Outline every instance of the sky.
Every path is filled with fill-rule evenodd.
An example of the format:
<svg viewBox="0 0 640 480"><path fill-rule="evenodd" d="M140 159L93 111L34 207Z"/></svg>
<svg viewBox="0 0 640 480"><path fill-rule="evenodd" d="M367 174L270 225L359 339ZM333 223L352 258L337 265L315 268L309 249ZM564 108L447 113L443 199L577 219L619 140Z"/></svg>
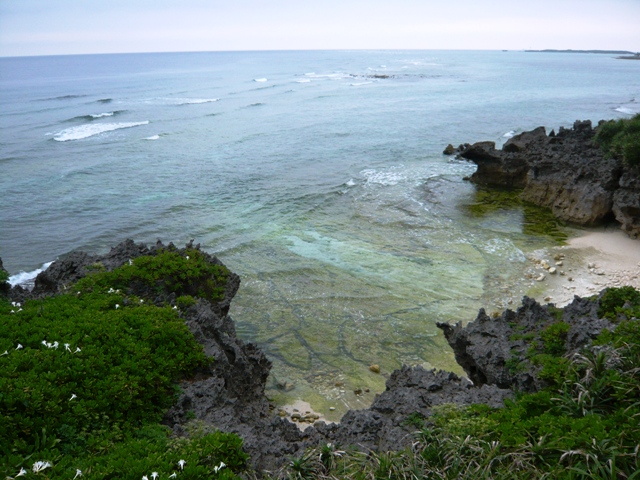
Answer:
<svg viewBox="0 0 640 480"><path fill-rule="evenodd" d="M558 49L608 49L640 51L640 0L277 0L0 0L0 56L54 55L65 54L190 51L345 49L477 49L485 50Z"/></svg>

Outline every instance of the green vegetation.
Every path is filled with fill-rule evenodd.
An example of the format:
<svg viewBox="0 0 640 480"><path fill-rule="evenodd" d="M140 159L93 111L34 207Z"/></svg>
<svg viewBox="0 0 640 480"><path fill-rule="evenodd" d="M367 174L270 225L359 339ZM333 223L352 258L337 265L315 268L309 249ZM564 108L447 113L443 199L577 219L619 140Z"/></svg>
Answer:
<svg viewBox="0 0 640 480"><path fill-rule="evenodd" d="M0 356L0 476L14 477L24 468L28 473L25 478L35 476L39 465L45 478L74 478L79 468L84 478L110 478L139 479L156 471L164 479L174 472L181 478L232 478L245 467L247 457L242 451L240 437L218 432L194 435L189 439L171 439L167 428L160 425L163 414L177 399L177 380L190 377L197 369L207 368L210 361L185 325L178 310L169 305L158 307L151 302L157 295L180 292L178 305L185 308L196 301L188 295L195 294L215 301L223 298L228 271L224 267L209 264L199 250L188 251L186 255L164 249L153 257L142 257L110 273L101 268L68 289L70 293L42 300L30 300L20 306L0 297L0 351L5 353ZM182 470L177 463L186 461ZM145 298L133 294L147 293Z"/></svg>
<svg viewBox="0 0 640 480"><path fill-rule="evenodd" d="M184 296L194 296L203 298L212 302L216 302L223 299L229 272L227 268L221 265L215 265L205 261L203 252L195 249L186 249L184 255L168 249L164 249L151 256L138 257L130 263L112 272L103 271L97 268L95 273L79 282L79 288L96 288L100 289L111 288L150 296L172 293L179 297Z"/></svg>
<svg viewBox="0 0 640 480"><path fill-rule="evenodd" d="M626 287L606 289L600 300L600 307L598 313L600 317L606 318L616 323L619 316L630 318L640 318L640 293L632 287L626 286Z"/></svg>
<svg viewBox="0 0 640 480"><path fill-rule="evenodd" d="M629 119L621 119L616 121L612 120L599 125L596 130L595 141L606 155L611 156L620 157L629 166L640 166L640 113Z"/></svg>
<svg viewBox="0 0 640 480"><path fill-rule="evenodd" d="M569 324L556 322L543 329L540 335L541 341L531 351L533 361L539 362L550 381L547 388L536 393L519 394L503 408L494 410L482 404L465 407L446 405L435 407L431 417L423 419L418 415L410 416L410 424L417 428L416 438L411 448L393 453L361 452L330 446L332 462L328 464L321 462L324 446L305 453L305 469L294 470L292 464L279 473L290 478L409 479L514 479L531 478L576 479L640 479L640 320L635 316L620 320L614 331L604 331L594 342L594 346L570 358L566 358L564 345ZM640 305L640 293L626 288L606 292L603 298L605 312L619 307L620 299L635 308ZM618 299L609 306L608 299Z"/></svg>

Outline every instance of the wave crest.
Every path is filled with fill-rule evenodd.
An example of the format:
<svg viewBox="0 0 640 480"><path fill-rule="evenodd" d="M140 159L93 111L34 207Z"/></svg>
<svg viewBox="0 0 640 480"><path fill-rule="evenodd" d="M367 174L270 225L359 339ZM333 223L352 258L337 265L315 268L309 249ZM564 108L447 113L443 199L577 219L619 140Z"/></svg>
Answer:
<svg viewBox="0 0 640 480"><path fill-rule="evenodd" d="M129 128L149 124L149 121L144 121L142 122L105 123L97 124L86 124L66 129L56 134L53 138L55 140L61 142L83 139L103 133L120 129Z"/></svg>

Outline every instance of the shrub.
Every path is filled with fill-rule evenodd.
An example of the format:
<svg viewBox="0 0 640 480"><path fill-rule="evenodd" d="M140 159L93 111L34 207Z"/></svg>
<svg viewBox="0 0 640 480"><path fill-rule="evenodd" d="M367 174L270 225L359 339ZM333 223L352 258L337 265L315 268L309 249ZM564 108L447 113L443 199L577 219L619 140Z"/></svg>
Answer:
<svg viewBox="0 0 640 480"><path fill-rule="evenodd" d="M16 476L22 467L31 472L34 461L50 462L45 473L50 478L73 478L79 468L85 478L141 478L155 471L165 478L177 468L177 460L187 460L182 478L232 478L245 467L246 459L239 436L216 432L196 436L189 440L170 440L167 428L158 425L165 410L174 403L178 392L177 382L209 364L202 347L188 330L177 309L152 305L153 296L178 295L177 303L184 308L196 302L192 295L201 295L212 301L223 299L228 271L225 267L208 263L202 253L193 249L183 256L177 252L165 250L152 257L141 257L110 273L100 267L69 289L71 293L39 300L28 300L19 309L0 298L0 351L8 352L0 357L0 476ZM149 294L145 300L133 294Z"/></svg>
<svg viewBox="0 0 640 480"><path fill-rule="evenodd" d="M640 165L640 113L629 119L622 119L615 121L610 121L603 123L597 127L596 131L595 142L607 156L614 156L622 158L625 163L630 166L636 166Z"/></svg>
<svg viewBox="0 0 640 480"><path fill-rule="evenodd" d="M599 300L600 304L598 312L599 317L608 319L615 322L618 322L618 315L623 315L629 318L636 317L640 317L640 292L629 286L617 288L610 288L606 289Z"/></svg>

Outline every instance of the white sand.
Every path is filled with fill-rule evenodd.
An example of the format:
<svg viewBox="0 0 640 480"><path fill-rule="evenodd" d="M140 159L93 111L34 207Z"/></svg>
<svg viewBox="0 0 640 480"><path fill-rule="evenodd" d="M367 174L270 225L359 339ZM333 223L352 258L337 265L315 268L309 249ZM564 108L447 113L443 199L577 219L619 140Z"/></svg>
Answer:
<svg viewBox="0 0 640 480"><path fill-rule="evenodd" d="M575 294L582 297L592 295L607 287L618 287L628 285L640 289L640 240L631 239L619 229L588 230L583 236L570 239L567 246L553 248L546 251L536 251L531 257L535 266L531 273L534 278L544 273L545 279L539 284L543 289L543 298L536 298L540 301L553 302L558 306L564 306L572 301ZM557 269L556 274L551 274L539 264L545 260L552 267ZM562 261L561 265L555 264Z"/></svg>

